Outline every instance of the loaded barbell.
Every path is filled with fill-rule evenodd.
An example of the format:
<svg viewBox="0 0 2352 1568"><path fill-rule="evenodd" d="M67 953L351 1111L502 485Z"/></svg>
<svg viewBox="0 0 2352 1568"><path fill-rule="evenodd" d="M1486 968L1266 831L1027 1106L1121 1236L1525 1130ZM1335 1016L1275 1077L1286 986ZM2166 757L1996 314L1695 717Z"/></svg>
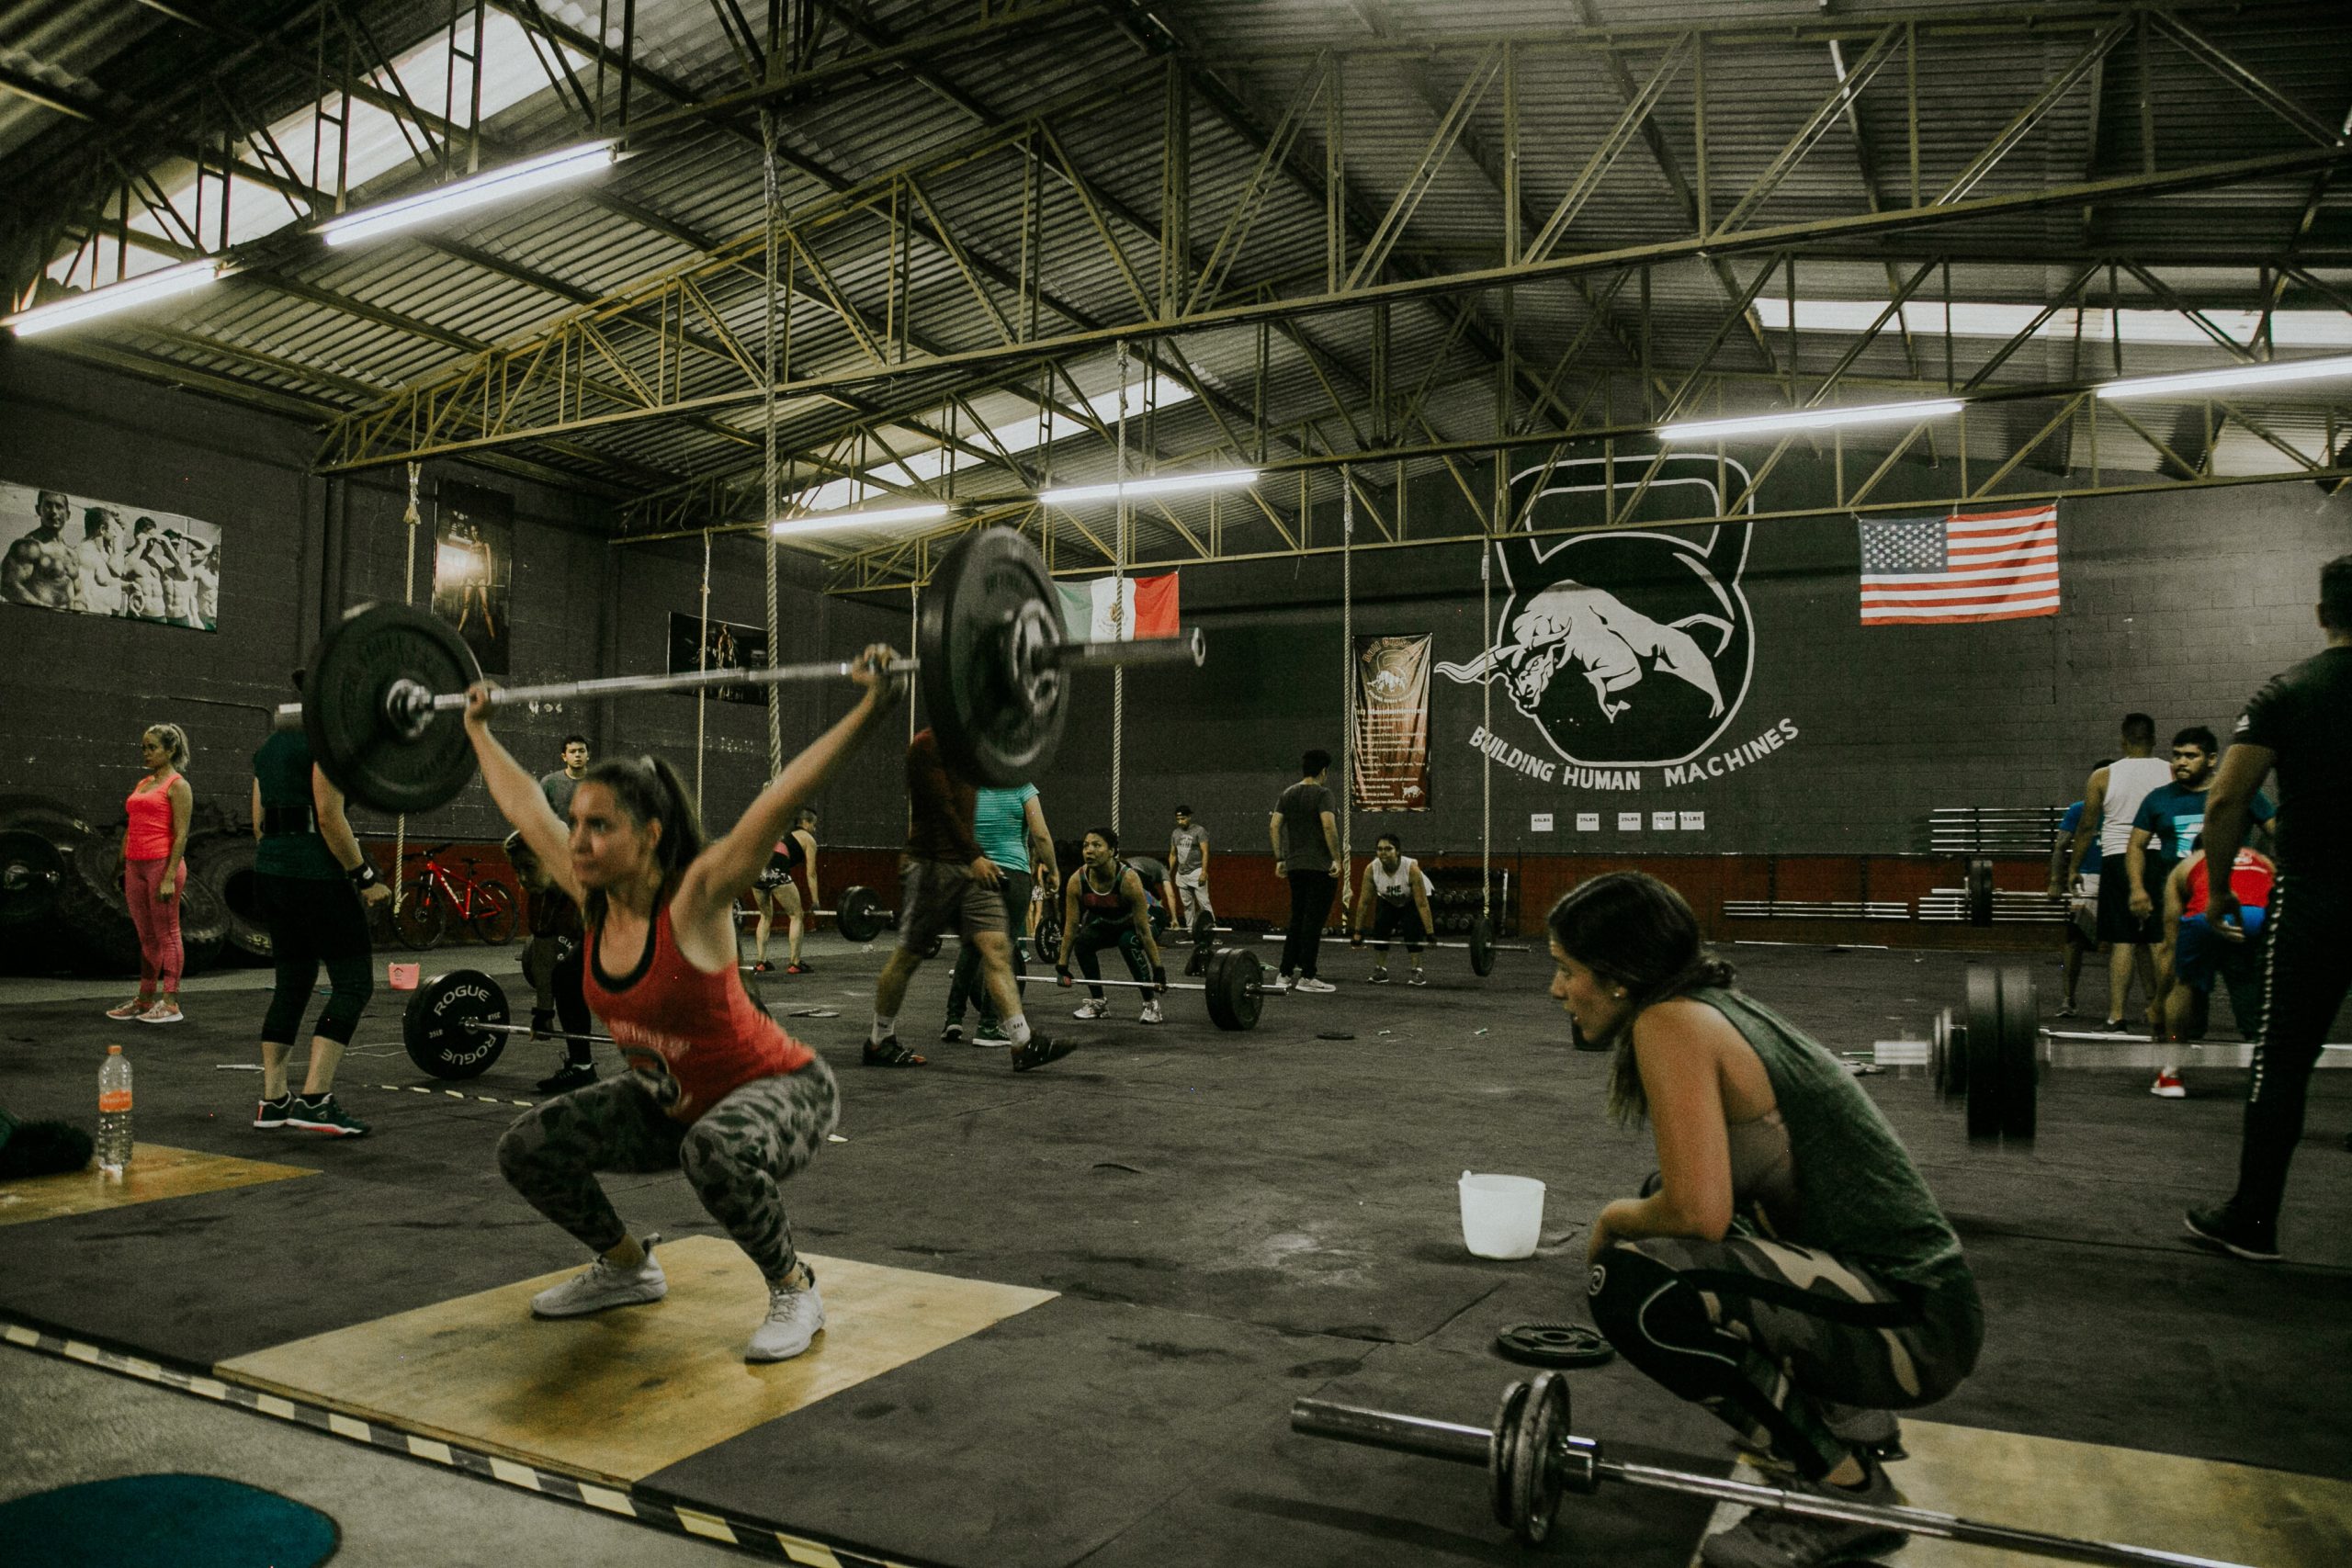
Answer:
<svg viewBox="0 0 2352 1568"><path fill-rule="evenodd" d="M1265 984L1263 966L1252 952L1238 948L1219 950L1208 958L1204 983L1140 981L1130 979L1073 977L1066 982L1057 974L1050 981L1044 976L1015 975L1015 986L1050 983L1064 988L1102 986L1157 992L1160 990L1203 992L1210 1020L1222 1031L1247 1031L1256 1028L1266 998L1287 995L1285 986Z"/></svg>
<svg viewBox="0 0 2352 1568"><path fill-rule="evenodd" d="M1509 1384L1491 1428L1303 1398L1292 1406L1291 1427L1303 1434L1487 1468L1494 1517L1529 1547L1547 1540L1565 1493L1593 1494L1603 1481L1755 1506L1802 1517L1877 1526L1890 1531L1987 1546L2072 1562L2143 1568L2245 1568L2221 1560L2043 1532L1905 1506L1889 1506L1743 1481L1686 1468L1608 1459L1598 1441L1573 1433L1568 1382L1561 1373L1544 1372L1531 1381Z"/></svg>
<svg viewBox="0 0 2352 1568"><path fill-rule="evenodd" d="M967 535L942 557L922 604L915 655L890 666L892 674L915 676L945 763L958 776L994 786L1024 783L1049 766L1060 736L1069 694L1063 671L1083 665L1204 661L1205 638L1197 627L1174 638L1102 643L1065 641L1057 594L1036 549L1011 529L993 528ZM453 800L474 773L474 759L459 716L481 671L470 649L447 622L404 604L355 606L327 633L310 661L302 702L278 707L274 724L305 730L315 762L348 797L386 812L423 812ZM492 706L848 677L854 667L846 660L608 678L492 690Z"/></svg>
<svg viewBox="0 0 2352 1568"><path fill-rule="evenodd" d="M1474 916L1469 926L1469 940L1465 942L1442 941L1425 937L1417 943L1421 947L1468 952L1473 973L1483 979L1493 972L1495 953L1501 952L1528 953L1533 950L1524 943L1499 943L1494 941L1491 922L1486 915ZM1360 940L1350 928L1324 931L1325 937L1348 940L1352 947L1371 945L1375 940L1367 933ZM1392 936L1385 940L1392 945L1412 945L1407 937ZM1196 920L1194 928L1197 941L1201 927ZM1280 933L1257 933L1272 937Z"/></svg>

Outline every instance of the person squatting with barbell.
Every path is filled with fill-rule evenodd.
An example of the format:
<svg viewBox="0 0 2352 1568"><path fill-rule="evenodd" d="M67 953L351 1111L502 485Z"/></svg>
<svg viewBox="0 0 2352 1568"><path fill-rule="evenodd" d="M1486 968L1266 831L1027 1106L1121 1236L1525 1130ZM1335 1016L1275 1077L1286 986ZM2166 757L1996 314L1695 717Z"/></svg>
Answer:
<svg viewBox="0 0 2352 1568"><path fill-rule="evenodd" d="M1090 998L1072 1015L1081 1020L1098 1020L1109 1014L1097 955L1103 948L1117 947L1136 982L1155 988L1144 998L1139 1022L1153 1026L1164 1021L1159 997L1168 987L1168 978L1150 924L1150 907L1138 874L1120 861L1118 834L1108 827L1088 829L1081 841L1081 864L1065 882L1057 981L1064 988L1075 984L1070 966L1074 959L1088 980Z"/></svg>
<svg viewBox="0 0 2352 1568"><path fill-rule="evenodd" d="M733 912L799 803L816 793L898 699L890 648L872 645L850 670L864 694L854 707L783 768L725 835L707 840L681 776L663 758L613 759L594 765L577 786L567 832L531 776L490 731L490 688L478 682L469 690L464 728L493 801L583 917L583 997L607 1027L632 1070L537 1104L512 1123L497 1144L499 1169L520 1195L597 1255L586 1269L531 1299L536 1315L564 1318L662 1298L668 1285L649 1237L632 1235L597 1181L597 1172L683 1170L702 1202L763 1274L769 1308L744 1351L749 1361L786 1360L806 1351L825 1320L814 1275L796 1254L780 1186L811 1160L838 1121L838 1091L831 1068L757 1004L740 976Z"/></svg>
<svg viewBox="0 0 2352 1568"><path fill-rule="evenodd" d="M1612 1051L1608 1104L1618 1120L1650 1122L1660 1170L1654 1191L1605 1205L1588 1239L1588 1292L1594 1323L1622 1356L1679 1396L1697 1403L1731 1426L1739 1442L1792 1467L1814 1494L1880 1505L1899 1501L1880 1457L1899 1442L1892 1412L1944 1399L1974 1368L1984 1332L1984 1312L1957 1237L1890 1124L1838 1058L1795 1026L1735 988L1733 968L1705 953L1690 906L1667 884L1635 872L1591 878L1558 900L1546 919L1555 971L1549 989L1590 1048ZM1702 1545L1709 1568L1809 1568L1891 1550L1903 1540L1881 1525L1807 1518L1759 1509Z"/></svg>
<svg viewBox="0 0 2352 1568"><path fill-rule="evenodd" d="M876 981L874 1023L863 1054L865 1065L889 1067L924 1066L929 1059L900 1043L894 1025L910 980L938 940L952 931L965 949L978 951L982 987L1010 1043L1012 1069L1028 1071L1070 1054L1075 1042L1050 1038L1031 1030L1012 970L1011 922L1001 890L1004 874L976 838L977 786L948 769L933 729L924 728L908 744L905 769L910 799L910 829L902 864L898 942Z"/></svg>
<svg viewBox="0 0 2352 1568"><path fill-rule="evenodd" d="M1403 940L1412 962L1408 985L1420 987L1429 984L1419 956L1435 927L1429 902L1433 885L1416 860L1402 855L1400 840L1395 832L1383 832L1376 840L1374 855L1367 862L1355 904L1351 944L1360 948L1366 942L1366 923L1370 922L1370 939L1380 956L1369 978L1373 984L1388 984L1387 956L1392 941Z"/></svg>

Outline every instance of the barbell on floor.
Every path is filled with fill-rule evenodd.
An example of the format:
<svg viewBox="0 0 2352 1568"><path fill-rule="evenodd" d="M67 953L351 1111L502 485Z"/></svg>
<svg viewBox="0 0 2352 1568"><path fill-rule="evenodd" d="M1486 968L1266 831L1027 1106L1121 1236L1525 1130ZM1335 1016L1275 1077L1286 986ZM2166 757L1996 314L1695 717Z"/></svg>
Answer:
<svg viewBox="0 0 2352 1568"><path fill-rule="evenodd" d="M1070 689L1063 672L1080 665L1204 661L1205 640L1198 628L1166 640L1074 643L1064 640L1057 594L1035 547L1009 528L990 528L965 536L941 558L922 603L914 656L891 666L893 674L916 676L943 757L953 773L975 783L1004 786L1024 783L1048 768L1061 734ZM470 649L447 621L407 605L368 604L355 607L327 632L310 661L302 702L277 709L276 726L305 730L314 761L348 797L386 812L424 812L453 800L474 773L474 758L459 716L481 672ZM497 689L492 705L845 678L854 667L844 660L621 677Z"/></svg>
<svg viewBox="0 0 2352 1568"><path fill-rule="evenodd" d="M1528 953L1533 949L1523 943L1499 943L1494 941L1491 921L1484 915L1472 917L1467 942L1442 941L1426 937L1418 942L1419 947L1467 951L1473 974L1483 978L1492 973L1495 954L1499 952ZM1380 940L1366 934L1362 944L1357 943L1352 931L1343 928L1321 932L1325 939L1347 939L1351 946L1371 944L1382 940L1392 945L1413 945L1411 939L1395 934ZM1252 934L1270 940L1282 940L1284 934L1277 930ZM1193 929L1196 942L1200 940L1203 927L1197 919Z"/></svg>
<svg viewBox="0 0 2352 1568"><path fill-rule="evenodd" d="M1207 961L1204 983L1168 982L1165 990L1203 992L1210 1020L1222 1031L1247 1031L1256 1028L1265 998L1287 994L1287 987L1265 983L1263 966L1253 953L1240 948L1217 950ZM1102 986L1157 992L1162 988L1158 982L1074 976L1067 988ZM1061 984L1057 973L1054 977L1034 975L1015 975L1015 986Z"/></svg>
<svg viewBox="0 0 2352 1568"><path fill-rule="evenodd" d="M1292 1407L1291 1427L1303 1434L1487 1468L1494 1517L1530 1547L1547 1539L1565 1493L1593 1494L1603 1480L1837 1522L1872 1525L1892 1531L2020 1551L2064 1561L2142 1568L2245 1568L2221 1560L2037 1531L1905 1506L1890 1506L1712 1475L1693 1469L1609 1459L1597 1440L1573 1433L1568 1382L1561 1373L1544 1371L1531 1382L1509 1384L1491 1428L1303 1398Z"/></svg>

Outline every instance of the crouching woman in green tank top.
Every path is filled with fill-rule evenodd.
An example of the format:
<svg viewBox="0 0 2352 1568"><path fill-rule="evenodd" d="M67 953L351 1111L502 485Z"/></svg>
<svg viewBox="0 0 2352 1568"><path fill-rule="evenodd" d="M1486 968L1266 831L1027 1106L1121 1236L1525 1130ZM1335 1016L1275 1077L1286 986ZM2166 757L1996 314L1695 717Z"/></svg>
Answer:
<svg viewBox="0 0 2352 1568"><path fill-rule="evenodd" d="M1619 872L1588 881L1562 898L1547 917L1557 999L1589 1044L1612 1053L1609 1106L1621 1121L1648 1120L1660 1169L1650 1191L1608 1203L1592 1226L1588 1288L1595 1323L1622 1355L1677 1395L1701 1404L1733 1427L1741 1442L1794 1467L1806 1488L1883 1504L1898 1500L1881 1459L1901 1453L1893 1412L1945 1398L1973 1369L1983 1334L1982 1306L1956 1236L1893 1130L1839 1060L1793 1025L1734 988L1732 968L1704 952L1691 909L1669 886L1644 874ZM1757 1511L1702 1547L1709 1568L1807 1568L1893 1550L1903 1539L1871 1528Z"/></svg>

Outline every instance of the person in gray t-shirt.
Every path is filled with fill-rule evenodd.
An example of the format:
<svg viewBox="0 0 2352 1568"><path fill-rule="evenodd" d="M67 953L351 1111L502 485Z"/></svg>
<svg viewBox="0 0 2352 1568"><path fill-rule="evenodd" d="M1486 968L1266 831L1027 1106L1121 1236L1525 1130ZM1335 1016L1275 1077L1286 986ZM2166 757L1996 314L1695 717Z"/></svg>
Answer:
<svg viewBox="0 0 2352 1568"><path fill-rule="evenodd" d="M1339 851L1332 796L1326 784L1330 760L1327 750L1308 750L1302 758L1302 777L1283 792L1270 818L1269 830L1278 872L1291 886L1291 910L1281 965L1282 979L1288 984L1295 970L1297 990L1327 993L1337 988L1317 976L1320 937L1335 892L1345 897L1338 874Z"/></svg>
<svg viewBox="0 0 2352 1568"><path fill-rule="evenodd" d="M569 808L577 785L584 777L590 760L590 749L586 737L575 733L565 738L561 750L563 768L541 777L539 784L548 803L569 830L571 821Z"/></svg>
<svg viewBox="0 0 2352 1568"><path fill-rule="evenodd" d="M1168 863L1171 871L1173 914L1186 928L1202 913L1215 919L1207 879L1209 836L1204 828L1194 823L1189 805L1178 804L1169 846Z"/></svg>

